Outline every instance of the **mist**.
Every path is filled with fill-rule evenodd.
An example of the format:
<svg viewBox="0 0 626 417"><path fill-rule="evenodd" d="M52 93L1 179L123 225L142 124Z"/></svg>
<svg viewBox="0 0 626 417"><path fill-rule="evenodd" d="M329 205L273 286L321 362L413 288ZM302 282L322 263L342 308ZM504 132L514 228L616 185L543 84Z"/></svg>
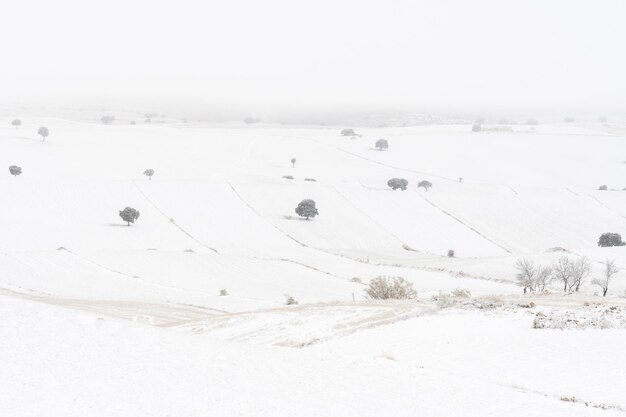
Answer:
<svg viewBox="0 0 626 417"><path fill-rule="evenodd" d="M626 109L626 60L621 52L626 34L626 4L621 1L543 1L507 2L490 0L466 1L320 1L313 3L273 0L265 2L241 1L219 2L111 1L96 7L91 3L69 0L50 2L32 0L6 3L0 37L4 60L0 68L0 89L3 103L38 103L73 105L138 106L202 117L210 113L236 117L242 114L282 115L291 117L338 112L384 111L467 112L618 112Z"/></svg>

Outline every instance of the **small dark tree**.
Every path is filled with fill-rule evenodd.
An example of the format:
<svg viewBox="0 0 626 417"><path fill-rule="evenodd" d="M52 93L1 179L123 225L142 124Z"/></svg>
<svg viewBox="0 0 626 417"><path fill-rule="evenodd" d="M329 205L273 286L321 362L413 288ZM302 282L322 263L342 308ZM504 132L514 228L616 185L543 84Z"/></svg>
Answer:
<svg viewBox="0 0 626 417"><path fill-rule="evenodd" d="M473 124L472 129L473 132L480 132L482 129L482 125L477 122Z"/></svg>
<svg viewBox="0 0 626 417"><path fill-rule="evenodd" d="M380 139L376 141L375 146L377 149L381 151L385 149L388 149L388 141L385 139Z"/></svg>
<svg viewBox="0 0 626 417"><path fill-rule="evenodd" d="M399 189L403 191L407 189L408 185L408 181L406 179L400 178L393 178L389 180L388 179L387 185L394 190Z"/></svg>
<svg viewBox="0 0 626 417"><path fill-rule="evenodd" d="M15 165L11 165L10 167L9 165L9 171L11 175L16 176L20 175L22 172L22 171L21 167Z"/></svg>
<svg viewBox="0 0 626 417"><path fill-rule="evenodd" d="M38 135L42 136L42 140L45 141L45 140L49 135L49 130L47 127L43 126L41 126L38 130Z"/></svg>
<svg viewBox="0 0 626 417"><path fill-rule="evenodd" d="M603 247L625 246L626 242L622 241L621 235L617 233L610 233L606 232L608 233L603 233L600 237L598 242L598 246Z"/></svg>
<svg viewBox="0 0 626 417"><path fill-rule="evenodd" d="M130 226L130 223L134 223L139 217L141 213L137 210L131 207L127 207L123 210L119 211L119 215L123 220L123 221L127 222L127 226Z"/></svg>
<svg viewBox="0 0 626 417"><path fill-rule="evenodd" d="M608 291L611 279L615 274L619 272L619 270L615 263L615 259L610 260L608 258L603 264L605 267L603 275L601 278L595 279L592 282L592 284L597 285L601 288L603 293L603 297L605 297Z"/></svg>
<svg viewBox="0 0 626 417"><path fill-rule="evenodd" d="M142 173L147 176L148 176L149 180L151 180L151 178L154 174L154 170L152 169L147 169Z"/></svg>
<svg viewBox="0 0 626 417"><path fill-rule="evenodd" d="M17 130L21 125L21 120L19 119L14 119L13 121L12 119L11 125L15 127Z"/></svg>
<svg viewBox="0 0 626 417"><path fill-rule="evenodd" d="M109 124L116 120L114 116L112 116L106 115L101 117L101 122L104 124Z"/></svg>
<svg viewBox="0 0 626 417"><path fill-rule="evenodd" d="M449 251L448 249L447 255L450 259L451 258L455 257L455 251L451 249Z"/></svg>
<svg viewBox="0 0 626 417"><path fill-rule="evenodd" d="M292 158L291 160L292 168L295 167L296 159L297 158Z"/></svg>
<svg viewBox="0 0 626 417"><path fill-rule="evenodd" d="M607 185L602 185L598 187L598 190L601 190L606 191L608 189Z"/></svg>
<svg viewBox="0 0 626 417"><path fill-rule="evenodd" d="M315 201L311 199L303 199L298 205L295 209L295 211L300 217L304 217L308 220L314 217L319 214L316 205Z"/></svg>
<svg viewBox="0 0 626 417"><path fill-rule="evenodd" d="M341 133L342 136L354 136L356 135L355 131L351 128L346 128L342 130Z"/></svg>
<svg viewBox="0 0 626 417"><path fill-rule="evenodd" d="M432 183L428 181L424 180L418 183L418 188L422 187L423 188L427 191L428 191L428 189L432 187Z"/></svg>

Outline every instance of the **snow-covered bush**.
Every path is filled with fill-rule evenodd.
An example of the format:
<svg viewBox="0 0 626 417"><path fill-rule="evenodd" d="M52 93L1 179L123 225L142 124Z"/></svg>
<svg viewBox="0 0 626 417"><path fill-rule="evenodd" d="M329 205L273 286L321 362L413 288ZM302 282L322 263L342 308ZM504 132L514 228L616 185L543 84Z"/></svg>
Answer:
<svg viewBox="0 0 626 417"><path fill-rule="evenodd" d="M370 281L367 289L365 290L367 298L380 300L393 299L412 299L417 297L417 293L414 289L412 283L401 277L396 277L378 276Z"/></svg>
<svg viewBox="0 0 626 417"><path fill-rule="evenodd" d="M222 296L226 296L228 295L228 291L225 289L220 289L219 295Z"/></svg>
<svg viewBox="0 0 626 417"><path fill-rule="evenodd" d="M598 242L598 246L603 247L623 246L626 245L626 242L622 241L621 235L617 233L603 233L600 237Z"/></svg>
<svg viewBox="0 0 626 417"><path fill-rule="evenodd" d="M390 178L392 179L388 180L387 185L394 190L399 189L403 191L407 189L408 185L408 181L406 179L402 178Z"/></svg>
<svg viewBox="0 0 626 417"><path fill-rule="evenodd" d="M342 130L341 133L342 136L354 136L356 135L355 131L351 128L346 128Z"/></svg>
<svg viewBox="0 0 626 417"><path fill-rule="evenodd" d="M388 141L385 139L380 139L376 141L375 146L378 150L381 150L388 149L389 145L388 146Z"/></svg>
<svg viewBox="0 0 626 417"><path fill-rule="evenodd" d="M607 185L602 185L598 187L598 190L601 190L606 191L608 189Z"/></svg>
<svg viewBox="0 0 626 417"><path fill-rule="evenodd" d="M12 166L9 166L9 171L11 175L16 176L20 175L22 172L22 168L18 166L14 165L10 165Z"/></svg>
<svg viewBox="0 0 626 417"><path fill-rule="evenodd" d="M298 302L294 297L290 295L286 295L286 305L297 305L298 303Z"/></svg>

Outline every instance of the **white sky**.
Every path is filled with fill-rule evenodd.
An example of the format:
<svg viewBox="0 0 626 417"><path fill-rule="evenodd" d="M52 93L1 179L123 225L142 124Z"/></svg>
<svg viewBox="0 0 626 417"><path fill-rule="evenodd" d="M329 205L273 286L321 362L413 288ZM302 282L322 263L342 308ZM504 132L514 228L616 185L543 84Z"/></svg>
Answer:
<svg viewBox="0 0 626 417"><path fill-rule="evenodd" d="M549 108L553 107L626 110L626 0L607 0L518 0L306 1L287 0L161 1L16 0L2 2L0 25L0 100L75 99L182 102L294 108L378 106L522 108Z"/></svg>

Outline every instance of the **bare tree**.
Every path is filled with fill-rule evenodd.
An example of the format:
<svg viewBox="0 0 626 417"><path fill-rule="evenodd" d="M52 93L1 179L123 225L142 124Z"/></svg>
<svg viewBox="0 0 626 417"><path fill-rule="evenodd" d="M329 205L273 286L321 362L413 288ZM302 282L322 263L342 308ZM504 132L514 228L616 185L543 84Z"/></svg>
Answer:
<svg viewBox="0 0 626 417"><path fill-rule="evenodd" d="M525 258L517 261L515 266L518 271L516 277L518 285L522 287L525 295L529 291L534 291L535 284L535 280L537 269L535 266L533 261L527 258Z"/></svg>
<svg viewBox="0 0 626 417"><path fill-rule="evenodd" d="M568 291L570 284L572 280L572 265L573 263L569 257L565 256L558 259L556 263L553 265L553 269L554 277L563 283L564 292Z"/></svg>
<svg viewBox="0 0 626 417"><path fill-rule="evenodd" d="M607 259L603 264L605 267L603 277L592 280L592 284L600 286L603 292L603 297L605 297L608 291L610 281L613 275L615 275L619 270L615 264L615 259L610 259L612 260Z"/></svg>
<svg viewBox="0 0 626 417"><path fill-rule="evenodd" d="M536 292L544 292L546 289L552 282L554 278L552 266L538 266L536 271L535 288Z"/></svg>
<svg viewBox="0 0 626 417"><path fill-rule="evenodd" d="M572 276L573 280L572 281L569 290L571 291L573 287L575 291L578 292L582 283L586 277L590 274L591 270L591 263L587 257L582 257L572 264Z"/></svg>

